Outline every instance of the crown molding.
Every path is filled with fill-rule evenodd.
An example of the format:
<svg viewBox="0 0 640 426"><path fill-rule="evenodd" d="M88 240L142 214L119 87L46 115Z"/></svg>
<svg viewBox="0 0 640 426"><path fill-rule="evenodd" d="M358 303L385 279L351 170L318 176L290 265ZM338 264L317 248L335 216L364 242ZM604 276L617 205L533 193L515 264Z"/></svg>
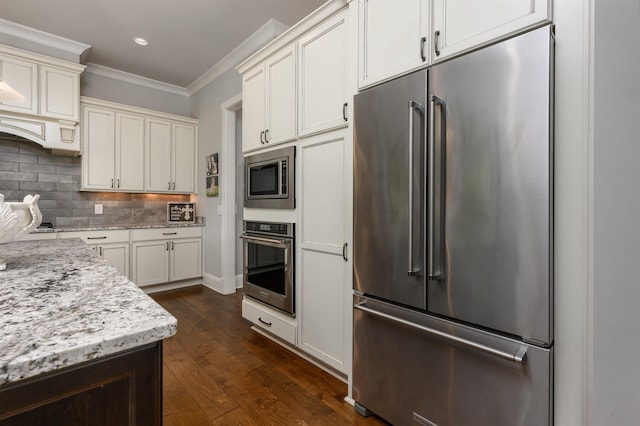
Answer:
<svg viewBox="0 0 640 426"><path fill-rule="evenodd" d="M96 64L92 63L87 63L87 67L85 73L96 75L133 84L158 90L181 96L189 97L189 94L185 88L156 80L130 73Z"/></svg>
<svg viewBox="0 0 640 426"><path fill-rule="evenodd" d="M198 78L185 89L190 96L197 92L229 70L235 67L251 55L282 34L290 28L275 19L271 19L262 26L216 64Z"/></svg>
<svg viewBox="0 0 640 426"><path fill-rule="evenodd" d="M6 20L0 18L0 34L14 39L28 42L43 47L60 51L72 56L76 62L80 62L83 54L92 47L90 45L48 33Z"/></svg>

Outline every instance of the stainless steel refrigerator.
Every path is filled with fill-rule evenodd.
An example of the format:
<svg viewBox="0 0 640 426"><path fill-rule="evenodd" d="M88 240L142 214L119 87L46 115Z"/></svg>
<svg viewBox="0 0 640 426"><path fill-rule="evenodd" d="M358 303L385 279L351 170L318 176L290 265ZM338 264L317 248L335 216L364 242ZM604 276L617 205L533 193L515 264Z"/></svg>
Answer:
<svg viewBox="0 0 640 426"><path fill-rule="evenodd" d="M394 424L457 425L535 425L552 424L553 406L553 38L549 25L366 90L355 96L354 179L354 328L353 395L360 414L374 413Z"/></svg>

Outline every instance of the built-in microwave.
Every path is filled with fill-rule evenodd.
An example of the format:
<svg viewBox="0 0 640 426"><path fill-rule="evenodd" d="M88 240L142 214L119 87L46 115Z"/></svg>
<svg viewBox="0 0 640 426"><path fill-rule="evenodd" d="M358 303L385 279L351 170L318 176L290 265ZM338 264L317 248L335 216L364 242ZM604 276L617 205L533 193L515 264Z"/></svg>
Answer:
<svg viewBox="0 0 640 426"><path fill-rule="evenodd" d="M262 208L291 209L295 208L294 174L295 152L295 147L294 146L252 155L245 157L245 197L244 206L248 208Z"/></svg>

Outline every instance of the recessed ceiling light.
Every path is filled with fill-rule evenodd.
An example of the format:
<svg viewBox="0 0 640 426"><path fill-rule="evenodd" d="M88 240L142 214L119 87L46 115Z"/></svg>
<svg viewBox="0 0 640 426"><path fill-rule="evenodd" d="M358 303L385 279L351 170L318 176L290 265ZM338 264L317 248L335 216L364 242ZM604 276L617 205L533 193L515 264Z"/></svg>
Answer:
<svg viewBox="0 0 640 426"><path fill-rule="evenodd" d="M146 46L149 44L147 40L141 37L136 37L133 39L135 43L141 46Z"/></svg>

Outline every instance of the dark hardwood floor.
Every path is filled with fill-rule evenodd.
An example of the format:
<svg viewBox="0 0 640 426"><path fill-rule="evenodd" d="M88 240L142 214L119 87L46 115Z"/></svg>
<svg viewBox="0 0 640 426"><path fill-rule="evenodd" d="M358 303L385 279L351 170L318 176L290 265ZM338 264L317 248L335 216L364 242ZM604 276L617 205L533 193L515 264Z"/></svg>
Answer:
<svg viewBox="0 0 640 426"><path fill-rule="evenodd" d="M380 425L385 423L374 417L363 418L344 399L347 393L347 385L308 362L251 330L250 323L241 317L241 291L233 295L223 296L205 287L198 286L151 295L154 299L178 319L178 333L164 342L163 394L164 426L188 425Z"/></svg>

